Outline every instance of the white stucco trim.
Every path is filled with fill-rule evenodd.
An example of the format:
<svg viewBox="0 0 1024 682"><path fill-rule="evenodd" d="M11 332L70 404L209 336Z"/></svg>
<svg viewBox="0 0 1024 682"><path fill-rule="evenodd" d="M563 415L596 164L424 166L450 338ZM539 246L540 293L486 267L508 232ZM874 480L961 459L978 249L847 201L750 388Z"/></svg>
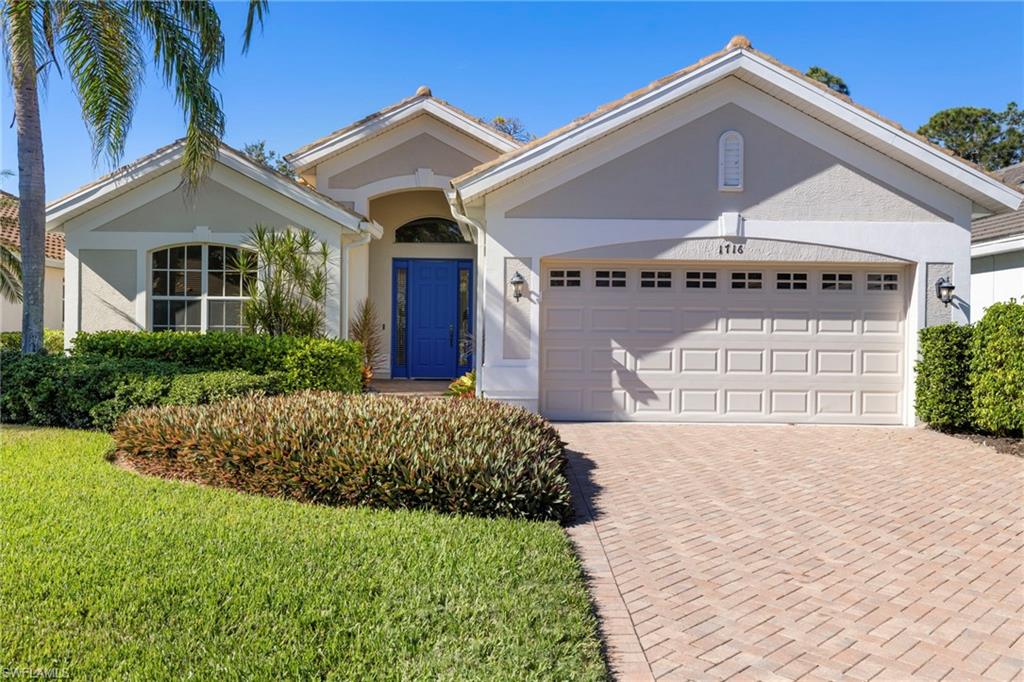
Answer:
<svg viewBox="0 0 1024 682"><path fill-rule="evenodd" d="M372 117L361 124L350 127L324 139L310 148L285 154L285 159L291 163L297 172L301 172L353 146L382 133L387 129L416 116L426 113L478 140L489 147L503 153L516 148L517 144L506 138L490 127L429 96L424 96L410 101L380 115Z"/></svg>
<svg viewBox="0 0 1024 682"><path fill-rule="evenodd" d="M387 178L376 181L355 189L333 189L327 190L331 196L339 201L352 201L355 210L365 215L369 213L369 202L377 197L397 192L421 189L437 189L446 192L450 187L450 177L446 176L435 175L431 169L419 169L417 173Z"/></svg>
<svg viewBox="0 0 1024 682"><path fill-rule="evenodd" d="M963 195L991 212L1018 208L1024 196L954 157L947 155L891 124L827 93L780 67L746 50L734 50L652 90L603 113L497 165L456 180L455 184L465 202L470 202L534 169L656 111L729 75L745 75L771 89L773 97L798 103L843 132Z"/></svg>
<svg viewBox="0 0 1024 682"><path fill-rule="evenodd" d="M971 256L975 257L993 255L1021 250L1024 250L1024 234L1001 239L974 244L971 247Z"/></svg>

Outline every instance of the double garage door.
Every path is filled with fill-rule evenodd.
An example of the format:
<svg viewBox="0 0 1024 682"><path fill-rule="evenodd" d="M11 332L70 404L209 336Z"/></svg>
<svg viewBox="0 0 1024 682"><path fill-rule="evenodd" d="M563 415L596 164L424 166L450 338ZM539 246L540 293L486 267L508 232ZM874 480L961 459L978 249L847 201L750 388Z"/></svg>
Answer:
<svg viewBox="0 0 1024 682"><path fill-rule="evenodd" d="M738 263L725 266L719 263L546 262L542 270L541 412L552 419L577 420L901 424L904 408L906 270L897 266Z"/></svg>

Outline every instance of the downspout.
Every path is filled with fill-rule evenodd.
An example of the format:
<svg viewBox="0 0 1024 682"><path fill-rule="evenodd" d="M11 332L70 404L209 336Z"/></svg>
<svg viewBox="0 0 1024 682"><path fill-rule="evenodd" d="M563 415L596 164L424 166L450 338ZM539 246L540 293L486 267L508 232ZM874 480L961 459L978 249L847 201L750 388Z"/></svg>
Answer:
<svg viewBox="0 0 1024 682"><path fill-rule="evenodd" d="M341 275L342 273L341 292L341 311L342 315L340 335L342 339L347 339L349 335L349 291L350 287L349 282L349 251L353 248L368 244L373 238L369 221L362 221L359 226L362 236L353 241L342 244Z"/></svg>
<svg viewBox="0 0 1024 682"><path fill-rule="evenodd" d="M453 217L459 222L467 225L475 230L478 243L478 261L476 269L476 274L482 286L477 287L476 313L475 318L477 330L475 332L477 348L474 353L476 368L483 366L484 356L486 326L483 317L487 267L486 254L486 231L480 223L467 216L458 190L454 189L453 194L447 198ZM483 392L482 374L477 371L477 395L481 396Z"/></svg>

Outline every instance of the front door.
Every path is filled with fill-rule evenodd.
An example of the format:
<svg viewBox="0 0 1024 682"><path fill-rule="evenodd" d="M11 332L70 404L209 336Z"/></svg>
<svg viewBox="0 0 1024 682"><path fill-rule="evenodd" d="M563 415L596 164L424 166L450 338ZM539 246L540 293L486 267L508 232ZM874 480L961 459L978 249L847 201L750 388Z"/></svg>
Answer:
<svg viewBox="0 0 1024 682"><path fill-rule="evenodd" d="M392 353L392 376L429 379L450 379L469 369L470 358L467 354L469 339L471 307L470 300L471 262L456 260L419 259L394 260L394 333Z"/></svg>

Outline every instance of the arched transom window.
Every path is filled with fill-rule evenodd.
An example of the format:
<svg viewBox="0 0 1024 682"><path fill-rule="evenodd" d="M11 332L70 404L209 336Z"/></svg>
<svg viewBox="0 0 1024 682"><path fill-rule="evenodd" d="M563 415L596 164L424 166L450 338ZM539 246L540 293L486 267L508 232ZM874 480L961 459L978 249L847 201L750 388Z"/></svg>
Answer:
<svg viewBox="0 0 1024 682"><path fill-rule="evenodd" d="M246 273L244 279L238 263L240 249L236 247L211 244L187 244L156 250L151 255L150 326L152 330L239 332L243 330L242 309L255 280L255 273Z"/></svg>
<svg viewBox="0 0 1024 682"><path fill-rule="evenodd" d="M396 243L468 243L462 230L456 222L449 219L433 217L414 220L396 229L395 238Z"/></svg>

